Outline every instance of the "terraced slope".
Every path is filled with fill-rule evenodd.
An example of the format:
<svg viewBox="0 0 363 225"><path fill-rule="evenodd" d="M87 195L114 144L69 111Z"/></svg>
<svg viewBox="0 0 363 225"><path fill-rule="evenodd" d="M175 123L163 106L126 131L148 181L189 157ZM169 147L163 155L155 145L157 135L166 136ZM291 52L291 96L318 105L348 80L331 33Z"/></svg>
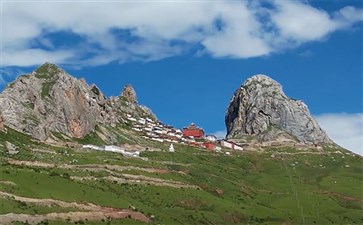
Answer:
<svg viewBox="0 0 363 225"><path fill-rule="evenodd" d="M6 133L0 133L0 224L183 224L363 224L363 206L362 187L363 179L362 158L344 150L335 148L322 151L312 150L298 151L292 148L267 149L245 152L233 152L229 155L175 144L176 153L167 152L168 146L159 144L160 151L142 153L143 158L127 158L115 153L87 151L81 149L50 146L32 140L27 136L8 128ZM6 141L16 146L17 154L9 154Z"/></svg>

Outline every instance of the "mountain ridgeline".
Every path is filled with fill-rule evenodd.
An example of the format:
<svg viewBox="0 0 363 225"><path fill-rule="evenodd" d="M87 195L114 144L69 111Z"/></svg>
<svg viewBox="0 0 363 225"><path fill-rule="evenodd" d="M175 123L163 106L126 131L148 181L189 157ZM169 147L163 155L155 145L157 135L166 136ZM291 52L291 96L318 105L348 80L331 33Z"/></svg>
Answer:
<svg viewBox="0 0 363 225"><path fill-rule="evenodd" d="M218 141L212 136L203 135L203 130L194 125L182 130L161 123L148 108L139 105L135 91L130 85L126 85L118 97L106 97L96 85L89 85L82 79L76 79L55 65L46 63L31 73L19 77L7 86L0 95L0 224L59 224L145 224L149 225L170 224L176 225L219 224L223 225L246 224L363 224L362 211L362 157L335 145L310 115L308 108L302 101L291 99L283 93L281 85L267 76L257 75L250 78L234 93L226 113L227 139Z"/></svg>
<svg viewBox="0 0 363 225"><path fill-rule="evenodd" d="M137 104L135 91L130 86L126 86L120 97L113 97L107 98L96 85L88 85L85 80L73 77L55 65L49 63L45 63L30 74L22 75L13 82L8 85L0 95L0 111L5 125L20 132L30 135L34 138L44 141L55 133L60 133L72 138L82 138L94 130L97 124L102 124L113 128L124 121L125 114L132 114L136 117L145 116L157 120L152 112L145 107ZM0 119L0 130L2 123Z"/></svg>
<svg viewBox="0 0 363 225"><path fill-rule="evenodd" d="M333 143L310 114L308 108L303 101L291 99L285 95L280 84L269 77L264 75L255 75L245 81L241 87L235 92L228 107L225 119L227 130L227 138L237 140L235 141L244 143L248 142L261 143L319 145L329 145Z"/></svg>
<svg viewBox="0 0 363 225"><path fill-rule="evenodd" d="M107 98L96 85L88 85L85 80L73 77L54 64L46 63L30 74L23 75L8 85L0 95L0 130L7 126L20 132L30 135L34 138L44 141L60 133L70 138L82 138L94 131L98 125L111 128L124 124L128 115L137 118L146 117L156 121L156 116L147 108L138 104L135 90L129 85L125 86L120 96ZM226 115L227 139L250 146L275 144L282 145L300 144L309 145L325 145L334 144L311 116L307 107L302 101L289 98L283 93L281 85L265 75L255 75L247 80L234 94L228 107ZM107 141L109 134L105 134L103 139Z"/></svg>

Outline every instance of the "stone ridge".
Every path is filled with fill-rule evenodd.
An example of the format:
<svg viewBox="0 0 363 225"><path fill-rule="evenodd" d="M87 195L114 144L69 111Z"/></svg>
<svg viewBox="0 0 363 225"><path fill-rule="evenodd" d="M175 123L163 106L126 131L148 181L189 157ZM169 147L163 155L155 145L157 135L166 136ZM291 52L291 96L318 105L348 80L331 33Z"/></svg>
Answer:
<svg viewBox="0 0 363 225"><path fill-rule="evenodd" d="M85 80L73 77L57 66L50 63L45 63L33 72L19 77L13 82L8 85L0 95L0 110L2 113L4 124L16 130L30 135L37 139L45 140L53 133L61 133L70 137L81 138L93 131L97 124L105 124L111 126L115 126L123 121L123 117L125 113L130 113L137 117L142 114L149 114L150 112L135 103L130 104L126 104L117 97L112 97L107 99L97 86L93 85L88 85ZM149 117L155 118L154 114Z"/></svg>
<svg viewBox="0 0 363 225"><path fill-rule="evenodd" d="M259 74L247 79L239 89L234 94L227 109L225 120L227 131L227 139L243 139L254 140L258 142L287 142L291 143L316 144L320 145L333 143L310 114L307 106L301 100L293 100L285 95L280 84L268 76Z"/></svg>

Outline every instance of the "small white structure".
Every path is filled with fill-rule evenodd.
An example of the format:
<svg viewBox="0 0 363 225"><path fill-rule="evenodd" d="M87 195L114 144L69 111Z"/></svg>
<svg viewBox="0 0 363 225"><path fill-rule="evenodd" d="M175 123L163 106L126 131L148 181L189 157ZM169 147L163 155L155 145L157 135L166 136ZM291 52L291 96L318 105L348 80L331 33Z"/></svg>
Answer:
<svg viewBox="0 0 363 225"><path fill-rule="evenodd" d="M152 132L152 128L146 127L144 128L143 129L143 130L148 132Z"/></svg>
<svg viewBox="0 0 363 225"><path fill-rule="evenodd" d="M145 125L146 121L144 118L139 118L139 120L137 122L141 124Z"/></svg>
<svg viewBox="0 0 363 225"><path fill-rule="evenodd" d="M101 146L92 145L88 144L89 145L83 145L82 147L86 149L91 149L103 151L107 151L111 152L120 153L124 155L124 156L133 157L139 157L140 153L139 151L127 151L125 150L127 149L116 146L111 145Z"/></svg>
<svg viewBox="0 0 363 225"><path fill-rule="evenodd" d="M205 139L212 142L216 142L217 141L217 137L214 135L206 135Z"/></svg>
<svg viewBox="0 0 363 225"><path fill-rule="evenodd" d="M85 145L83 145L82 148L87 149L91 149L98 150L102 151L105 150L105 147L98 146L89 144Z"/></svg>
<svg viewBox="0 0 363 225"><path fill-rule="evenodd" d="M178 134L182 134L183 132L181 131L183 130L177 129L174 131Z"/></svg>
<svg viewBox="0 0 363 225"><path fill-rule="evenodd" d="M111 146L105 146L105 151L115 152L124 154L125 150L117 146L109 145Z"/></svg>
<svg viewBox="0 0 363 225"><path fill-rule="evenodd" d="M240 146L232 142L229 142L225 140L222 140L221 142L221 146L235 150L243 150L243 147Z"/></svg>
<svg viewBox="0 0 363 225"><path fill-rule="evenodd" d="M130 121L136 122L137 120L136 119L132 117L130 117L126 118Z"/></svg>
<svg viewBox="0 0 363 225"><path fill-rule="evenodd" d="M175 150L173 144L174 143L171 143L169 148L169 152L175 152Z"/></svg>
<svg viewBox="0 0 363 225"><path fill-rule="evenodd" d="M164 134L164 132L160 130L154 130L153 132L157 134Z"/></svg>
<svg viewBox="0 0 363 225"><path fill-rule="evenodd" d="M155 137L151 138L152 140L157 141L162 143L163 141L164 143L164 140L160 138L153 138Z"/></svg>
<svg viewBox="0 0 363 225"><path fill-rule="evenodd" d="M139 151L131 152L126 151L122 154L125 156L130 157L139 157L140 153Z"/></svg>

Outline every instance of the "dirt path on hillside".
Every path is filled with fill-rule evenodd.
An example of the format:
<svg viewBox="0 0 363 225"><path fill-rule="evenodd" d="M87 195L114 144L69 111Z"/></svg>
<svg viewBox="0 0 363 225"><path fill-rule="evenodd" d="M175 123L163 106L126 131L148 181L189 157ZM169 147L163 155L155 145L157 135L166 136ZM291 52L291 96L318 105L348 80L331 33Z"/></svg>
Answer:
<svg viewBox="0 0 363 225"><path fill-rule="evenodd" d="M98 180L103 179L120 183L147 184L158 186L164 186L176 188L186 188L197 189L198 186L176 181L163 179L150 177L142 175L135 175L131 174L117 173L118 172L122 172L130 170L135 170L152 173L156 173L163 174L170 173L170 171L162 169L152 168L141 168L133 166L103 165L91 164L77 165L57 164L53 164L37 161L31 161L9 160L9 164L14 165L31 167L50 168L55 168L81 170L89 172L99 172L103 171L108 173L110 176L99 177L89 176L72 176L71 179L80 181L91 180Z"/></svg>
<svg viewBox="0 0 363 225"><path fill-rule="evenodd" d="M357 201L361 203L363 203L363 199L361 198L354 197L335 192L330 192L326 191L324 192L315 192L313 193L320 194L334 196L344 200L351 201Z"/></svg>
<svg viewBox="0 0 363 225"><path fill-rule="evenodd" d="M0 215L0 224L11 224L16 221L24 222L28 222L30 224L37 224L45 220L52 220L87 221L98 221L111 219L132 218L144 222L148 222L151 220L142 213L133 211L128 209L121 209L109 207L105 207L89 203L66 202L64 201L52 199L41 199L18 196L16 195L0 191L0 197L10 198L26 203L51 207L55 205L64 208L72 208L77 209L82 211L69 212L63 213L52 213L40 215L18 214L11 213L2 215Z"/></svg>
<svg viewBox="0 0 363 225"><path fill-rule="evenodd" d="M15 186L16 184L14 182L8 181L0 180L0 184L10 185Z"/></svg>
<svg viewBox="0 0 363 225"><path fill-rule="evenodd" d="M148 184L156 186L160 186L178 188L184 188L195 189L199 188L199 186L187 184L177 181L160 179L158 178L149 177L141 175L121 174L117 176L96 177L92 176L81 176L83 177L75 176L71 176L71 179L74 180L82 181L91 180L95 181L104 179L105 180L116 182L119 184L125 183L140 184L148 185Z"/></svg>
<svg viewBox="0 0 363 225"><path fill-rule="evenodd" d="M301 152L275 152L272 154L279 155L329 155L333 153L329 152L319 152L307 151L303 151Z"/></svg>
<svg viewBox="0 0 363 225"><path fill-rule="evenodd" d="M108 165L90 164L75 165L63 164L57 164L47 163L39 161L30 161L12 160L8 160L8 163L12 165L19 165L31 167L52 168L57 167L55 168L70 169L93 169L98 168L96 169L104 170L104 169L108 170L121 171L119 172L130 170L134 170L152 173L158 173L163 174L170 173L170 171L165 169L155 168L147 168L131 166Z"/></svg>

